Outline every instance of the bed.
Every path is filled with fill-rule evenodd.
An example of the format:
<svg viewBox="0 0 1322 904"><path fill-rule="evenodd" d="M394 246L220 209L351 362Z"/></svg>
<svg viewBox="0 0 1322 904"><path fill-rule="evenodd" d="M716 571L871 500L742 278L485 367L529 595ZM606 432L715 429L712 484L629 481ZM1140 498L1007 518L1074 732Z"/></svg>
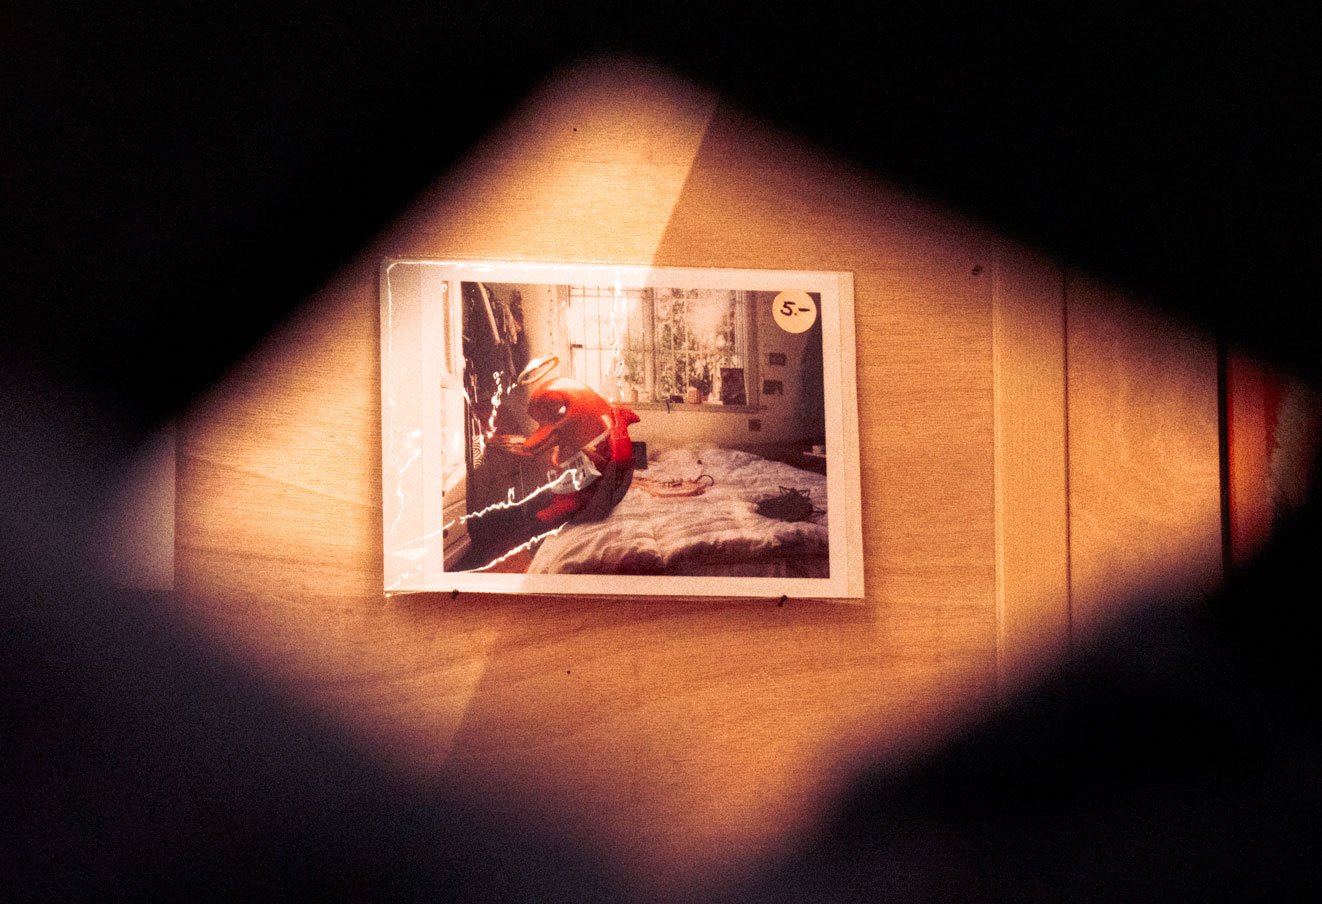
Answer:
<svg viewBox="0 0 1322 904"><path fill-rule="evenodd" d="M637 471L633 485L607 518L598 522L572 523L542 543L532 560L528 573L824 578L828 576L827 491L825 476L747 452L719 448L675 449L656 454L646 469ZM788 489L802 495L812 506L800 505L807 520L784 520L758 513L758 502L785 494ZM697 496L658 496L648 491L675 481L700 481L706 490Z"/></svg>

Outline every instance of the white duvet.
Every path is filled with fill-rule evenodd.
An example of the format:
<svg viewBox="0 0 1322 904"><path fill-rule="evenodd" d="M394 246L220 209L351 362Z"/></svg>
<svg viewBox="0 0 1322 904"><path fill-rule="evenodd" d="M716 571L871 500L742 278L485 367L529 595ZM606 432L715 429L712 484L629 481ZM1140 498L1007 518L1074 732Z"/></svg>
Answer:
<svg viewBox="0 0 1322 904"><path fill-rule="evenodd" d="M826 477L745 452L717 448L672 450L660 454L636 475L658 482L668 478L693 479L707 473L715 483L701 496L656 498L635 484L605 520L571 525L544 541L532 560L530 573L649 574L788 576L825 577L828 545L825 510L827 505ZM808 521L788 522L758 514L757 501L783 494L783 487L805 492L820 513Z"/></svg>

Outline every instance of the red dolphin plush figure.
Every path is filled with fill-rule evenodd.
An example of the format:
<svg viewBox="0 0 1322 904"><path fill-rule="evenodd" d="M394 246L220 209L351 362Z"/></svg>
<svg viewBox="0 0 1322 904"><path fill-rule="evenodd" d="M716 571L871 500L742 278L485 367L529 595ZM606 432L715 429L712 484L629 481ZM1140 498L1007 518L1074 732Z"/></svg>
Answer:
<svg viewBox="0 0 1322 904"><path fill-rule="evenodd" d="M545 523L557 523L573 517L595 520L605 517L624 495L630 485L634 468L633 445L628 432L629 425L639 421L638 415L623 406L613 405L589 387L575 380L561 377L541 383L530 394L528 413L540 427L524 441L522 448L526 454L535 454L550 448L554 466L577 470L571 492L558 492L552 504L537 512L537 518Z"/></svg>

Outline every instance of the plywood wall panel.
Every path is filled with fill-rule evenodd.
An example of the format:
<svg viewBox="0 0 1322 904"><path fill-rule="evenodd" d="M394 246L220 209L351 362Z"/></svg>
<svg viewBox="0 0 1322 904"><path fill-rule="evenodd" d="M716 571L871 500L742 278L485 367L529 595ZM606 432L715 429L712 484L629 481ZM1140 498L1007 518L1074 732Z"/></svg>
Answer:
<svg viewBox="0 0 1322 904"><path fill-rule="evenodd" d="M627 263L650 263L715 107L716 98L692 86L626 60L611 60L563 73L551 81L419 201L381 243L394 253L471 258Z"/></svg>
<svg viewBox="0 0 1322 904"><path fill-rule="evenodd" d="M886 629L904 628L936 638L944 659L932 669L954 675L961 666L990 676L994 661L991 334L991 282L981 265L989 249L974 229L901 193L855 174L811 150L726 111L717 111L657 254L659 263L848 269L855 273L861 472L869 602L880 612L903 610Z"/></svg>
<svg viewBox="0 0 1322 904"><path fill-rule="evenodd" d="M1003 688L1007 690L1032 679L1043 664L1059 660L1070 649L1070 623L1065 308L1063 272L1049 260L1011 250L997 259L995 274L994 329L997 572L998 662Z"/></svg>
<svg viewBox="0 0 1322 904"><path fill-rule="evenodd" d="M611 64L555 84L433 191L190 413L180 428L177 557L181 600L199 626L299 702L341 725L372 757L417 779L465 789L481 807L544 816L644 882L694 882L786 841L825 804L866 750L922 745L940 728L983 706L994 694L997 651L992 243L967 223L838 165L654 73ZM855 273L867 600L863 606L766 601L709 602L382 595L377 264L384 255L652 262L662 265L834 269Z"/></svg>
<svg viewBox="0 0 1322 904"><path fill-rule="evenodd" d="M1067 288L1070 540L1072 613L1075 637L1085 637L1122 612L1127 598L1152 599L1168 591L1188 598L1214 587L1222 578L1218 413L1215 345L1208 336L1190 326L1158 316L1095 281L1072 277Z"/></svg>

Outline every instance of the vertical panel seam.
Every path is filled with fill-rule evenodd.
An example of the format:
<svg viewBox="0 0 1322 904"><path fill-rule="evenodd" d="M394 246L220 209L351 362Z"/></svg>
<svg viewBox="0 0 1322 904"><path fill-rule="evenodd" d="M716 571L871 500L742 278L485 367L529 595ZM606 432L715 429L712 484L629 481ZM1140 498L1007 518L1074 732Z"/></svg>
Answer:
<svg viewBox="0 0 1322 904"><path fill-rule="evenodd" d="M1069 271L1062 267L1061 274L1061 315L1063 399L1065 522L1065 590L1066 632L1066 655L1073 655L1075 644L1072 553L1073 547L1072 536L1070 410L1069 303Z"/></svg>
<svg viewBox="0 0 1322 904"><path fill-rule="evenodd" d="M1219 332L1216 338L1218 427L1222 571L1223 577L1228 577L1234 566L1231 471L1230 448L1231 416L1229 393L1228 353L1224 335Z"/></svg>
<svg viewBox="0 0 1322 904"><path fill-rule="evenodd" d="M1004 263L1004 255L998 252L992 270L991 364L993 395L993 456L994 602L996 666L997 688L1004 691L1006 675L1006 617L1005 582L1004 467L1002 394L1001 379L1001 333L1004 300L1002 271Z"/></svg>

